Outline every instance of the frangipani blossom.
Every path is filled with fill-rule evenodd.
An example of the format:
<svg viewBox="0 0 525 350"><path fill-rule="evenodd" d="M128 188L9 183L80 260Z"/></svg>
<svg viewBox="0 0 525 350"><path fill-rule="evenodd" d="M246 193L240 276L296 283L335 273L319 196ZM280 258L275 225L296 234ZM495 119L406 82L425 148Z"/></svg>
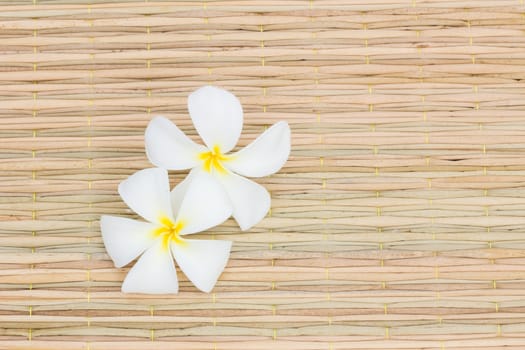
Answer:
<svg viewBox="0 0 525 350"><path fill-rule="evenodd" d="M138 261L130 270L122 285L122 292L151 293L178 293L178 282L173 257L184 273L197 288L206 292L211 291L228 260L231 247L231 241L213 240L196 240L186 239L186 235L199 232L222 223L231 215L232 208L223 191L208 173L203 172L193 177L192 183L186 186L184 198L180 197L178 191L170 192L168 175L166 170L157 167L138 171L120 184L118 190L123 200L131 209L144 218L147 222L112 216L101 216L101 230L104 243L107 251L117 267L125 266L140 255Z"/></svg>
<svg viewBox="0 0 525 350"><path fill-rule="evenodd" d="M228 91L212 86L205 86L190 94L188 101L188 109L194 125L206 146L200 145L191 140L174 124L164 117L155 117L148 125L145 135L146 152L149 159L156 166L170 170L193 169L176 190L182 197L186 187L201 173L210 173L224 190L233 207L233 216L242 230L246 230L259 222L266 214L270 207L270 195L264 187L244 177L263 177L277 172L285 163L290 153L290 129L285 120L274 124L256 139L238 152L228 154L237 143L243 126L243 112L239 100Z"/></svg>

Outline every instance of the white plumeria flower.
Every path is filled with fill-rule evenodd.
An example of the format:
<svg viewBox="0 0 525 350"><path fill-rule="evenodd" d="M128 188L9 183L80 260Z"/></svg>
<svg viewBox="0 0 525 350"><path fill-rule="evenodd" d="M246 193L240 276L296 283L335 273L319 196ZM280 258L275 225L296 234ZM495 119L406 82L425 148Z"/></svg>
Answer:
<svg viewBox="0 0 525 350"><path fill-rule="evenodd" d="M243 126L243 112L239 100L228 91L212 86L205 86L192 93L188 99L188 109L194 126L207 147L195 143L182 132L175 124L163 117L155 117L149 124L145 133L146 152L149 159L156 166L170 170L193 169L176 190L183 194L186 186L199 174L204 172L212 175L225 191L233 208L233 216L242 230L246 230L259 222L266 214L270 208L270 195L264 187L244 177L263 177L277 172L285 163L290 153L290 128L284 120L273 125L256 139L241 150L232 154L228 154L237 143Z"/></svg>
<svg viewBox="0 0 525 350"><path fill-rule="evenodd" d="M122 292L151 293L178 293L178 282L173 257L183 272L198 289L207 292L211 291L228 260L231 247L231 241L213 240L186 240L185 235L200 232L223 222L231 215L232 208L223 191L209 175L204 172L194 177L192 183L187 186L184 197L179 196L180 191L170 192L168 175L166 169L152 168L139 171L120 183L118 191L124 202L134 211L149 222L144 222L121 217L109 216L101 216L101 231L105 246L116 267L122 267L141 255L136 264L131 268L122 285Z"/></svg>

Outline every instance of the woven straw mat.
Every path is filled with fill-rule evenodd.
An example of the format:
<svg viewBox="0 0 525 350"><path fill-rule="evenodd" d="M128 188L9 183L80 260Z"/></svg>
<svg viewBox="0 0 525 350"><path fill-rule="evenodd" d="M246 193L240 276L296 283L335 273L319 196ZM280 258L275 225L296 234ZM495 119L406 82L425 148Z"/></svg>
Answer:
<svg viewBox="0 0 525 350"><path fill-rule="evenodd" d="M0 9L0 349L130 350L298 350L389 349L462 350L525 349L525 6L523 0L463 1L441 0L313 0L207 1L3 0ZM181 273L179 295L122 294L119 289L129 267L116 269L103 248L98 222L101 214L135 217L118 196L116 185L137 170L152 167L145 155L143 133L150 118L164 114L197 140L186 106L187 95L207 83L229 89L241 99L246 118L239 148L247 144L274 122L286 119L292 128L292 151L289 161L277 174L256 180L271 192L272 209L265 219L245 233L231 220L197 237L234 240L230 261L211 294L199 292ZM171 172L172 186L182 180L186 173Z"/></svg>

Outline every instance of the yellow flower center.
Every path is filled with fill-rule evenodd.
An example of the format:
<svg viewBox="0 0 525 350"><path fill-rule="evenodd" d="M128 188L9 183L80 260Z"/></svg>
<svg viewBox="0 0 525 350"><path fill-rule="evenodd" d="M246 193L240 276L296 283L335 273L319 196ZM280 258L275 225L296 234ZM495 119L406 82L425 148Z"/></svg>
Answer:
<svg viewBox="0 0 525 350"><path fill-rule="evenodd" d="M184 239L178 234L184 226L184 222L180 221L173 223L172 220L165 216L162 216L160 219L162 225L153 231L154 238L162 238L162 247L168 251L170 242L174 241L173 242L179 245L185 245L186 243Z"/></svg>
<svg viewBox="0 0 525 350"><path fill-rule="evenodd" d="M226 170L222 164L222 162L226 161L230 158L222 154L219 146L215 145L211 151L207 152L203 152L199 155L199 159L203 161L203 167L207 172L211 172L212 168L214 168L220 172L225 174Z"/></svg>

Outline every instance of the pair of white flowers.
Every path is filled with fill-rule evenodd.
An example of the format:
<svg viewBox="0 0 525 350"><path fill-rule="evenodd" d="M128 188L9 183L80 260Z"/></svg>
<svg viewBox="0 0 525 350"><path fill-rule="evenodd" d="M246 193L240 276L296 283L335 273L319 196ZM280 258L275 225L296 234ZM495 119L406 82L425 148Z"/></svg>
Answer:
<svg viewBox="0 0 525 350"><path fill-rule="evenodd" d="M140 256L135 265L131 268L122 285L122 292L151 293L178 293L178 281L173 258L190 281L199 289L206 292L211 291L227 263L232 242L220 240L187 239L186 235L203 231L220 224L232 215L242 230L246 230L259 222L270 209L270 195L264 187L244 177L263 177L277 172L287 160L290 150L290 130L288 124L282 121L275 124L239 152L228 154L237 143L243 126L243 112L239 100L228 91L207 85L189 95L188 109L195 128L206 146L195 143L167 118L157 117L150 121L145 133L146 152L150 161L157 167L139 171L120 183L118 190L124 202L147 222L112 216L102 216L100 221L103 240L107 251L117 267L125 266ZM191 169L187 177L170 191L167 170L182 170Z"/></svg>

